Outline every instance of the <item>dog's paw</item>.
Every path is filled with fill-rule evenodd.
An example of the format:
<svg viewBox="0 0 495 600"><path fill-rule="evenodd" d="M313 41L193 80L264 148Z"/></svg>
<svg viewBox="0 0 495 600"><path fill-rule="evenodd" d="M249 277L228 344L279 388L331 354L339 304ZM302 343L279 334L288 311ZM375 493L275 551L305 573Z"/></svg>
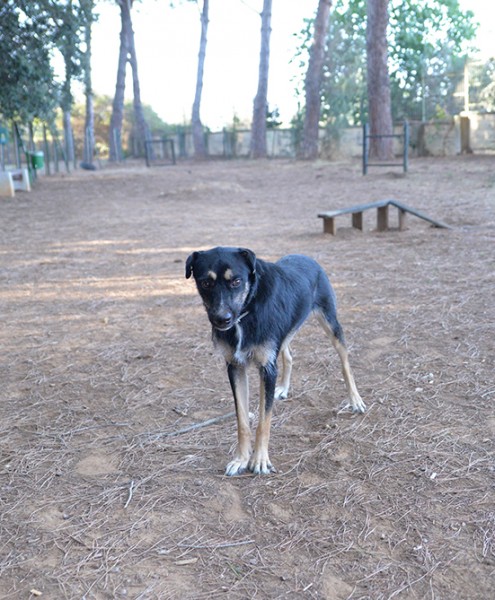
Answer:
<svg viewBox="0 0 495 600"><path fill-rule="evenodd" d="M248 466L249 460L236 457L230 462L228 464L225 471L225 475L230 477L242 475L248 471Z"/></svg>
<svg viewBox="0 0 495 600"><path fill-rule="evenodd" d="M364 413L366 410L366 405L362 399L359 395L358 395L350 399L352 400L351 401L350 406L354 413Z"/></svg>
<svg viewBox="0 0 495 600"><path fill-rule="evenodd" d="M275 394L274 395L275 399L287 399L289 390L286 388L281 386L277 386L275 390Z"/></svg>
<svg viewBox="0 0 495 600"><path fill-rule="evenodd" d="M343 404L338 411L338 413L343 413L351 411L353 413L357 413L361 414L365 412L367 407L364 402L359 395L351 398L350 402Z"/></svg>
<svg viewBox="0 0 495 600"><path fill-rule="evenodd" d="M267 475L271 473L276 473L276 469L275 469L270 461L268 456L258 456L254 455L250 462L248 467L251 472L256 475Z"/></svg>

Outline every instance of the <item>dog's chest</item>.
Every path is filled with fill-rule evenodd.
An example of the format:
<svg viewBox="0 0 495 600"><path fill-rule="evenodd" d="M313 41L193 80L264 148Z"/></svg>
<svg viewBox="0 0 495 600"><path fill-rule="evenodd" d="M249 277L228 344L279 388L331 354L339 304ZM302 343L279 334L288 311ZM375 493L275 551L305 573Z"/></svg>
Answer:
<svg viewBox="0 0 495 600"><path fill-rule="evenodd" d="M276 351L273 342L251 343L246 337L241 324L235 324L235 334L231 336L229 340L214 335L215 346L222 352L226 362L244 365L253 362L259 365L263 366L276 360Z"/></svg>

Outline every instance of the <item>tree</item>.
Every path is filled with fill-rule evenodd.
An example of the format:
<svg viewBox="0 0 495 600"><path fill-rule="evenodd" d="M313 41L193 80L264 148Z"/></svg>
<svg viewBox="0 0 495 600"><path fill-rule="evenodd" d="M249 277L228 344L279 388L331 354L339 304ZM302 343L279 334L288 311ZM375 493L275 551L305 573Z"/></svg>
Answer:
<svg viewBox="0 0 495 600"><path fill-rule="evenodd" d="M96 149L99 156L108 156L109 152L108 143L109 139L110 121L112 113L112 98L108 96L101 96L95 95L93 99L94 113L94 132ZM134 109L132 101L127 101L124 106L124 114L122 135L124 153L131 154L134 146L136 127ZM176 126L164 122L149 105L143 103L143 112L153 134L160 137L173 135L176 130ZM84 137L86 125L86 103L79 104L75 102L72 113L72 122L76 143L76 148L79 153L83 152L82 141Z"/></svg>
<svg viewBox="0 0 495 600"><path fill-rule="evenodd" d="M456 102L452 101L459 77L456 73L456 63L461 63L460 74L461 79L465 55L471 51L470 42L475 37L476 29L473 12L469 10L462 10L458 0L390 0L390 15L389 44L391 87L394 118L401 119L408 117L425 120L434 117L439 111L450 115L458 110Z"/></svg>
<svg viewBox="0 0 495 600"><path fill-rule="evenodd" d="M201 14L201 26L200 45L199 49L196 88L194 101L192 109L192 130L194 150L196 158L206 158L206 149L204 137L203 126L200 117L201 96L202 94L204 66L206 51L208 22L209 0L203 0L203 8Z"/></svg>
<svg viewBox="0 0 495 600"><path fill-rule="evenodd" d="M367 11L366 45L367 53L367 79L368 105L371 141L370 146L370 155L381 160L390 160L393 156L392 138L387 136L393 135L393 125L391 109L390 79L388 69L388 46L387 37L388 15L388 0L367 0Z"/></svg>
<svg viewBox="0 0 495 600"><path fill-rule="evenodd" d="M271 26L271 18L272 0L264 0L261 16L261 42L258 85L257 93L254 100L251 133L250 153L252 158L262 158L267 156L266 136L267 98Z"/></svg>
<svg viewBox="0 0 495 600"><path fill-rule="evenodd" d="M317 12L314 24L314 36L310 50L308 66L305 81L305 108L300 158L315 159L318 154L318 135L320 119L321 97L321 85L325 52L325 45L332 0L319 0Z"/></svg>
<svg viewBox="0 0 495 600"><path fill-rule="evenodd" d="M80 7L83 19L85 50L82 58L83 62L84 84L86 102L85 107L84 148L83 146L83 164L87 167L92 166L95 152L94 107L94 102L92 86L91 61L92 55L91 43L92 35L92 25L95 19L94 10L95 4L95 0L80 0Z"/></svg>
<svg viewBox="0 0 495 600"><path fill-rule="evenodd" d="M450 115L457 111L456 103L452 101L459 76L451 76L456 70L455 64L467 53L469 40L473 39L476 29L472 11L462 11L457 0L389 0L389 69L390 73L393 117L397 120L407 118L424 120L434 117L439 111Z"/></svg>
<svg viewBox="0 0 495 600"><path fill-rule="evenodd" d="M133 0L115 0L120 8L121 18L120 47L117 74L116 89L114 98L109 140L110 152L110 161L120 160L121 139L124 110L126 67L128 60L131 66L133 85L133 101L138 137L143 146L150 136L144 116L140 94L140 88L138 72L138 65L132 25L131 11Z"/></svg>
<svg viewBox="0 0 495 600"><path fill-rule="evenodd" d="M66 4L53 3L48 10L56 24L54 36L54 41L63 58L64 64L64 79L62 84L60 105L63 112L63 127L66 157L68 162L75 162L74 139L71 124L71 111L73 102L72 87L73 80L81 75L81 54L79 43L80 15L72 0L68 0Z"/></svg>
<svg viewBox="0 0 495 600"><path fill-rule="evenodd" d="M392 113L394 120L431 118L440 113L455 114L458 110L458 103L453 95L462 76L465 55L476 30L472 11L462 11L457 0L389 0L388 59L392 101ZM366 0L335 0L330 20L321 88L322 103L321 120L331 126L359 125L368 119L366 72ZM300 34L300 44L299 57L304 67L305 63L304 56L312 41L311 20Z"/></svg>
<svg viewBox="0 0 495 600"><path fill-rule="evenodd" d="M4 118L28 122L36 118L51 120L58 100L58 91L50 61L50 52L53 46L54 26L47 11L43 7L29 3L23 3L13 0L8 0L0 5L0 68L0 113Z"/></svg>
<svg viewBox="0 0 495 600"><path fill-rule="evenodd" d="M119 54L115 92L113 100L109 134L109 161L117 161L121 159L121 138L124 112L125 90L126 71L128 51L128 41L130 25L130 9L127 0L120 1L116 0L121 12L121 24Z"/></svg>

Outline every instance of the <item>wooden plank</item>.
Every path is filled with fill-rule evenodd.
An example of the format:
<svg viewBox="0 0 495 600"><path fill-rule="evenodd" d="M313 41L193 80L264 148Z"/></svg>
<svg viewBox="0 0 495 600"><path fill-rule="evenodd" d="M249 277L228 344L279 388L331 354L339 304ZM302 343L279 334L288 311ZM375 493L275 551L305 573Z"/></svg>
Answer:
<svg viewBox="0 0 495 600"><path fill-rule="evenodd" d="M388 204L377 208L377 231L386 231L388 228Z"/></svg>
<svg viewBox="0 0 495 600"><path fill-rule="evenodd" d="M335 218L331 217L325 217L323 220L323 225L324 233L326 233L334 235L336 234L336 227Z"/></svg>
<svg viewBox="0 0 495 600"><path fill-rule="evenodd" d="M376 208L387 205L391 200L382 200L370 203L357 205L342 209L335 210L317 214L319 218L330 218L346 214L350 214L364 211L372 208Z"/></svg>
<svg viewBox="0 0 495 600"><path fill-rule="evenodd" d="M398 215L399 229L400 231L404 231L406 229L407 213L406 211L400 208L398 210Z"/></svg>
<svg viewBox="0 0 495 600"><path fill-rule="evenodd" d="M361 211L362 212L357 212L352 214L352 224L353 228L356 228L362 231L363 231L363 212Z"/></svg>
<svg viewBox="0 0 495 600"><path fill-rule="evenodd" d="M453 229L451 226L441 221L435 220L420 211L413 208L398 201L394 200L390 200L389 203L395 206L399 209L401 209L409 213L430 223L435 227L442 228Z"/></svg>

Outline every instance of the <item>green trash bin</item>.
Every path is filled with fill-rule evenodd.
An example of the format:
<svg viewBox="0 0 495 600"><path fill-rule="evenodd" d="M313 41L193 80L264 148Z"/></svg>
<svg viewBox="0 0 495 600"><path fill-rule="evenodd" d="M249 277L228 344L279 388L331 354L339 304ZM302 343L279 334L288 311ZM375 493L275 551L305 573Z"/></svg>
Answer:
<svg viewBox="0 0 495 600"><path fill-rule="evenodd" d="M37 151L35 152L30 152L31 162L33 168L36 169L40 169L44 167L44 155L42 151Z"/></svg>

